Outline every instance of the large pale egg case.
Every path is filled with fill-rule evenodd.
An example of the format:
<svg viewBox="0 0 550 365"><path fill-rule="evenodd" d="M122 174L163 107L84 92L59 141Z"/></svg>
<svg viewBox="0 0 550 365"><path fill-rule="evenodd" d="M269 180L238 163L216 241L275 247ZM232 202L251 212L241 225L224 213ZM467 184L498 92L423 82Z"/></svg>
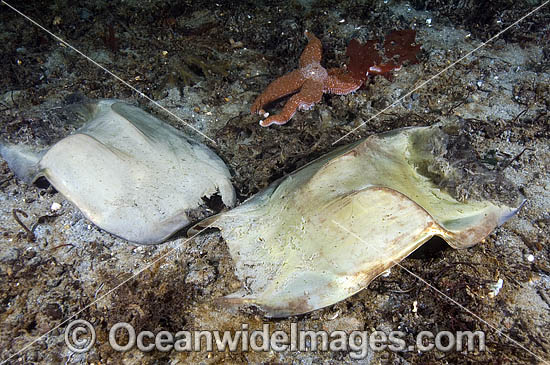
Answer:
<svg viewBox="0 0 550 365"><path fill-rule="evenodd" d="M330 153L277 181L236 208L209 218L195 226L189 233L208 226L220 228L235 263L237 275L244 284L241 290L222 299L222 303L230 305L251 305L261 308L267 316L280 317L304 313L333 304L354 294L383 272L403 259L433 236L440 236L455 248L465 248L476 244L517 212L525 200L516 188L496 169L490 170L480 162L469 145L465 125L455 123L402 129L372 136Z"/></svg>
<svg viewBox="0 0 550 365"><path fill-rule="evenodd" d="M224 162L208 147L194 140L182 132L139 108L117 100L104 100L94 101L86 100L64 107L69 122L81 126L75 132L42 151L36 151L27 146L10 144L0 141L0 153L19 179L31 183L43 176L91 221L102 229L133 242L144 244L160 243L182 228L204 216L204 200L218 194L227 208L236 204L236 195L230 180L230 174Z"/></svg>

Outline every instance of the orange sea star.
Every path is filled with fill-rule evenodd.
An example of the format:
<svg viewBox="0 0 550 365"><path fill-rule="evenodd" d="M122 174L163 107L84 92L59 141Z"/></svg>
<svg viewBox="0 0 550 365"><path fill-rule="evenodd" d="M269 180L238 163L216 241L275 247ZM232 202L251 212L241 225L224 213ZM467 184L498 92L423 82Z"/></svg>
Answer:
<svg viewBox="0 0 550 365"><path fill-rule="evenodd" d="M272 124L282 125L288 122L297 110L307 110L320 101L324 92L340 95L344 95L357 90L362 86L363 81L352 77L344 68L333 68L326 70L320 63L322 56L322 46L320 40L311 33L306 31L305 34L309 41L299 60L299 69L289 73L273 81L256 99L251 108L251 112L260 114L268 118L260 121L260 125L266 127ZM286 103L281 113L270 116L263 110L264 106L275 100L296 92Z"/></svg>

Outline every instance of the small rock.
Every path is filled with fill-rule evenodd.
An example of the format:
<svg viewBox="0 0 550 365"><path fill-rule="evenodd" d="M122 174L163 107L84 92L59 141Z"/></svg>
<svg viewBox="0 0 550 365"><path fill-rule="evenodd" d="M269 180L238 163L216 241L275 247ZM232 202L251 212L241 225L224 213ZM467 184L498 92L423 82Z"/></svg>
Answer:
<svg viewBox="0 0 550 365"><path fill-rule="evenodd" d="M8 107L12 107L17 105L17 103L21 101L23 97L23 91L19 90L12 90L4 93L0 98L0 103Z"/></svg>
<svg viewBox="0 0 550 365"><path fill-rule="evenodd" d="M54 202L51 206L50 210L54 212L60 209L61 208L61 204L60 204L56 202Z"/></svg>
<svg viewBox="0 0 550 365"><path fill-rule="evenodd" d="M39 256L35 256L26 263L26 266L31 266L29 267L38 266L41 262L42 261L41 258Z"/></svg>
<svg viewBox="0 0 550 365"><path fill-rule="evenodd" d="M5 264L9 264L13 263L17 260L19 259L20 253L19 249L13 247L6 250L6 251L1 258L0 256L0 262L4 263Z"/></svg>

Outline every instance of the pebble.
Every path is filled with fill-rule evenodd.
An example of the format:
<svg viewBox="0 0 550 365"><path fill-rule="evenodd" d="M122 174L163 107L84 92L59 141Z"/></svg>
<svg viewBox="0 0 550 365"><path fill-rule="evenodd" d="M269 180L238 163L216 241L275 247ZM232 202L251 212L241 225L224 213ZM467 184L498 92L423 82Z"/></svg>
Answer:
<svg viewBox="0 0 550 365"><path fill-rule="evenodd" d="M19 249L18 249L14 247L7 249L4 255L0 258L0 262L7 264L13 263L14 262L19 258L20 254L20 253Z"/></svg>
<svg viewBox="0 0 550 365"><path fill-rule="evenodd" d="M16 106L17 103L21 100L23 96L23 92L20 90L11 90L13 91L8 91L3 94L0 98L0 102L6 106L11 107Z"/></svg>
<svg viewBox="0 0 550 365"><path fill-rule="evenodd" d="M26 266L30 267L37 266L41 263L42 260L41 259L39 256L36 256L32 258L26 263Z"/></svg>

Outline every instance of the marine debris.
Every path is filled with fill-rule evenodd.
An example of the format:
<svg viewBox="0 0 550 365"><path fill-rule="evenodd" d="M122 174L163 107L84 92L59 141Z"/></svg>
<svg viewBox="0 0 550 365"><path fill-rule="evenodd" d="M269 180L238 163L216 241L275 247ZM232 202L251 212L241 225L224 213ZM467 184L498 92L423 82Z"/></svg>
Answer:
<svg viewBox="0 0 550 365"><path fill-rule="evenodd" d="M44 151L35 151L26 146L0 143L0 153L18 178L30 184L43 176L91 221L102 229L133 242L144 244L160 243L199 217L204 217L207 209L205 200L219 193L225 206L230 207L236 204L236 195L230 180L230 174L224 162L209 148L137 107L115 100L103 100L79 106L75 109L87 122L73 134L66 137Z"/></svg>
<svg viewBox="0 0 550 365"><path fill-rule="evenodd" d="M261 308L267 317L282 317L309 312L338 302L365 288L374 278L398 263L433 236L440 236L456 249L469 247L481 241L493 230L515 214L523 202L523 198L514 187L495 172L482 165L464 140L462 129L451 125L435 125L428 127L407 128L371 136L326 155L274 183L236 208L209 218L194 227L191 232L208 225L219 228L236 266L236 273L243 285L240 291L222 298L222 302L228 305L251 305Z"/></svg>

